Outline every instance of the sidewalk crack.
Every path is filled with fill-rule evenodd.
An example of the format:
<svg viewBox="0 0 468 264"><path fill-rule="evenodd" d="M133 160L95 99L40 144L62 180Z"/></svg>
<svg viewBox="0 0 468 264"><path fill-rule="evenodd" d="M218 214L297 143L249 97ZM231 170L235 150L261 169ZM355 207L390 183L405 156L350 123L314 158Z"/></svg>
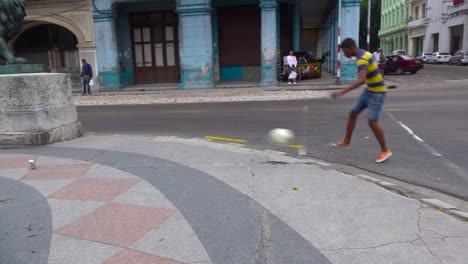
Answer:
<svg viewBox="0 0 468 264"><path fill-rule="evenodd" d="M261 208L261 225L260 236L257 248L255 252L255 256L254 260L255 260L254 264L268 264L270 259L270 253L269 255L270 250L271 234L271 228L268 219L268 212L265 208Z"/></svg>
<svg viewBox="0 0 468 264"><path fill-rule="evenodd" d="M433 252L427 244L423 237L420 235L425 231L422 227L421 221L422 219L422 212L425 208L424 207L421 203L417 212L417 224L419 232L418 235L419 240L421 241L423 245L434 258L438 260L439 263L443 263L441 259ZM436 233L435 231L434 233Z"/></svg>
<svg viewBox="0 0 468 264"><path fill-rule="evenodd" d="M248 187L248 191L247 195L253 198L254 198L255 193L254 186L254 181L255 173L253 169L253 163L251 163L255 161L250 161L248 165L249 178Z"/></svg>
<svg viewBox="0 0 468 264"><path fill-rule="evenodd" d="M364 247L345 247L333 249L324 249L324 251L331 252L333 252L345 250L362 250L375 249L391 245L398 244L411 244L419 240L420 240L419 236L418 238L412 240L406 241L402 241L390 242L382 244L376 246Z"/></svg>

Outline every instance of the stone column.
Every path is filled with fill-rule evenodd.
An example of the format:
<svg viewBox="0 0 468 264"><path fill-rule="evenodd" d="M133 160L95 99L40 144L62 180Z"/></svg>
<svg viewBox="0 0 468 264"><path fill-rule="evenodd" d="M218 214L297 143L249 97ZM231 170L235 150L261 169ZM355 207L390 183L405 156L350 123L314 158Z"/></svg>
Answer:
<svg viewBox="0 0 468 264"><path fill-rule="evenodd" d="M316 52L316 57L317 59L321 58L323 51L323 30L319 30L317 34L317 44L315 54Z"/></svg>
<svg viewBox="0 0 468 264"><path fill-rule="evenodd" d="M327 69L331 74L332 72L332 52L331 48L332 44L332 28L331 17L328 18L327 29L327 51L328 55L327 60Z"/></svg>
<svg viewBox="0 0 468 264"><path fill-rule="evenodd" d="M342 0L342 8L341 12L342 26L342 40L347 38L351 38L355 40L357 45L359 46L359 30L360 8L360 0ZM341 83L349 83L357 80L357 67L356 62L354 62L344 56L344 53L342 53L341 61Z"/></svg>
<svg viewBox="0 0 468 264"><path fill-rule="evenodd" d="M465 14L466 18L464 25L464 28L462 47L460 47L464 50L468 50L468 14Z"/></svg>
<svg viewBox="0 0 468 264"><path fill-rule="evenodd" d="M294 5L293 20L293 50L296 51L300 51L301 47L301 32L302 34L301 27L301 18L300 5L299 1L295 1Z"/></svg>
<svg viewBox="0 0 468 264"><path fill-rule="evenodd" d="M332 54L334 55L333 66L333 73L336 74L337 72L337 65L338 57L337 53L338 49L338 27L339 29L338 20L339 13L337 7L334 14L334 24L333 31L334 29L333 36L334 40L332 48Z"/></svg>
<svg viewBox="0 0 468 264"><path fill-rule="evenodd" d="M262 87L269 87L278 85L276 65L277 57L276 59L277 51L277 29L276 25L277 19L277 14L276 7L277 9L277 4L276 0L261 0L260 4L261 10L261 43L262 67L262 73L260 85Z"/></svg>
<svg viewBox="0 0 468 264"><path fill-rule="evenodd" d="M211 0L179 0L176 8L180 18L180 52L181 80L180 89L189 89L210 88L214 88L213 59L213 43L211 9Z"/></svg>
<svg viewBox="0 0 468 264"><path fill-rule="evenodd" d="M330 22L330 38L329 55L330 53L329 72L331 73L335 73L335 64L337 52L336 46L337 47L336 43L337 39L336 34L337 24L336 26L337 19L336 21L337 15L336 16L337 13L335 8L331 13L329 18Z"/></svg>
<svg viewBox="0 0 468 264"><path fill-rule="evenodd" d="M97 57L99 75L94 77L98 77L98 82L101 87L120 87L120 80L118 60L118 49L116 32L115 27L114 15L111 8L111 1L100 1L97 2L100 13L95 10L93 15L95 32L95 37Z"/></svg>

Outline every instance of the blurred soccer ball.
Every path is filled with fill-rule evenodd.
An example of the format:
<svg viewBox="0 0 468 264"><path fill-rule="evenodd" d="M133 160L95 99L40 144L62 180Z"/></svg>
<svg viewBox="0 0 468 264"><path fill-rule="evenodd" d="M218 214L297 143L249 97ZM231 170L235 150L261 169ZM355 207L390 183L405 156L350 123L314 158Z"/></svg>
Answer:
<svg viewBox="0 0 468 264"><path fill-rule="evenodd" d="M294 143L295 137L294 132L290 130L286 129L277 128L270 131L269 132L267 136L267 141L271 144L283 147L286 147Z"/></svg>

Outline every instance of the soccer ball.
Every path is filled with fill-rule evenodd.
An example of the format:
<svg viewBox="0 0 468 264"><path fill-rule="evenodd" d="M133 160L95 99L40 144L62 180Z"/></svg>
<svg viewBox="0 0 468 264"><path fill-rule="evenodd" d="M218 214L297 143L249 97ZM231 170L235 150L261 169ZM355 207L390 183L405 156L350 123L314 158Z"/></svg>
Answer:
<svg viewBox="0 0 468 264"><path fill-rule="evenodd" d="M276 128L268 132L267 139L267 141L271 144L276 145L282 147L286 147L294 143L295 137L294 132L290 130L286 129Z"/></svg>

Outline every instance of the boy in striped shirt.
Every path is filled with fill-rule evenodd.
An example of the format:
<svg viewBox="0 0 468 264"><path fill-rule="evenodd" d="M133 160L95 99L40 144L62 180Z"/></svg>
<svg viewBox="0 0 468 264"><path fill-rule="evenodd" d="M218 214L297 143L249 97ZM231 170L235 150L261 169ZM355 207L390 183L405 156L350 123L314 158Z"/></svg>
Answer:
<svg viewBox="0 0 468 264"><path fill-rule="evenodd" d="M384 103L387 91L381 72L378 67L378 63L372 54L363 50L359 49L353 39L348 38L343 41L341 47L346 57L357 57L358 70L359 74L358 81L341 91L332 93L332 98L340 97L351 91L360 87L366 83L368 87L358 99L355 106L351 112L348 121L346 135L344 140L333 144L333 146L343 148L350 148L351 139L358 115L368 107L368 119L369 125L374 133L381 147L381 151L376 160L377 163L383 163L391 157L392 153L387 147L385 140L383 131L379 126L378 122Z"/></svg>

